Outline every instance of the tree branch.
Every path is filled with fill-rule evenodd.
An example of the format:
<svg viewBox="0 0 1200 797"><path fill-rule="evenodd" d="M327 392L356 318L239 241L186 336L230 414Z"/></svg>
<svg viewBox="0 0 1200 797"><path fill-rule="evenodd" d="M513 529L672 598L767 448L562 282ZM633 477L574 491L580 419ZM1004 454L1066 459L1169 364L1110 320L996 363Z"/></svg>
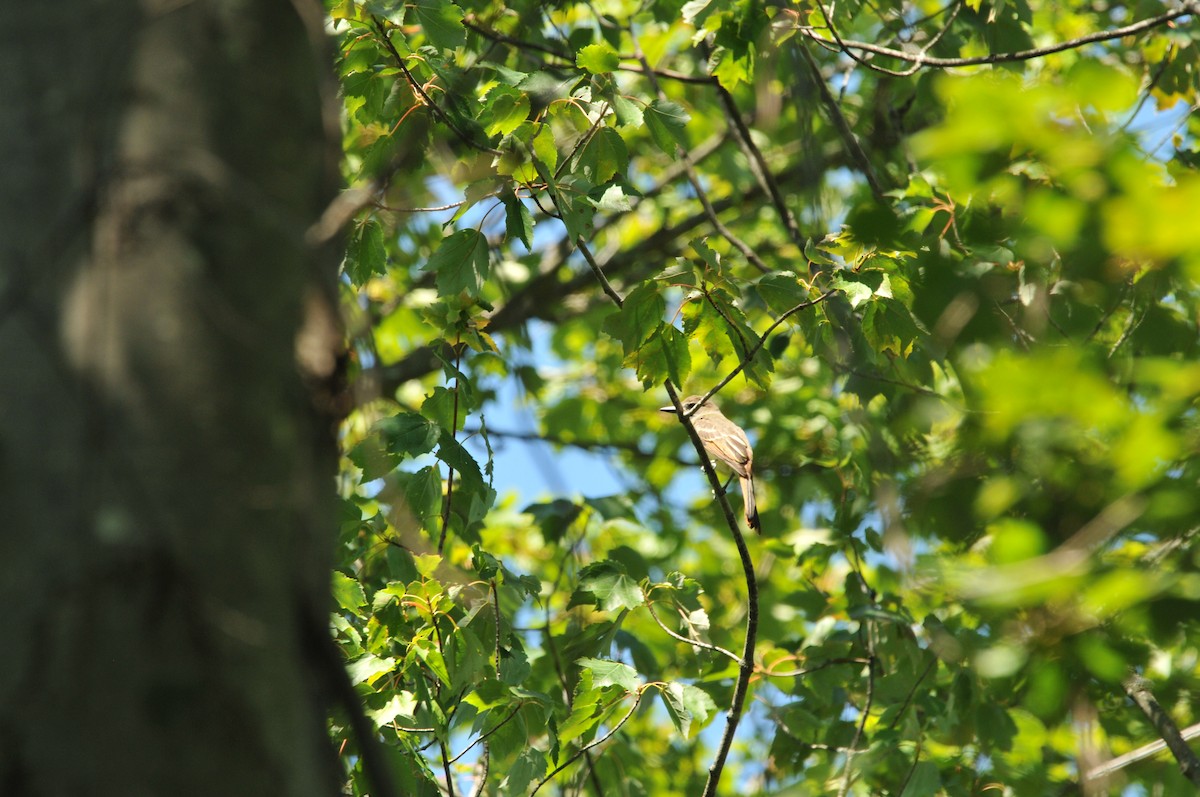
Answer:
<svg viewBox="0 0 1200 797"><path fill-rule="evenodd" d="M833 40L825 39L809 26L796 26L801 34L822 45L845 53L859 63L871 69L901 76L905 74L883 69L862 61L852 51L868 52L923 66L945 68L1006 63L1029 60L1081 47L1088 44L1122 38L1167 24L1182 17L1200 13L1200 4L1194 0L1184 3L1177 9L1125 26L1089 34L1054 45L1006 53L996 53L985 56L954 58L933 57L921 53L912 53L865 42L840 39L828 15L826 18Z"/></svg>
<svg viewBox="0 0 1200 797"><path fill-rule="evenodd" d="M1150 681L1134 672L1122 684L1125 692L1147 717L1177 761L1183 775L1196 786L1200 788L1200 761L1187 743L1174 721L1156 700L1150 689Z"/></svg>
<svg viewBox="0 0 1200 797"><path fill-rule="evenodd" d="M680 161L686 172L688 180L696 194L697 198L713 226L719 234L744 256L755 268L764 273L769 273L773 270L766 265L754 250L731 231L719 218L692 164L691 157L683 147L677 144L676 148ZM634 44L635 56L642 64L651 87L657 96L664 101L668 99L654 75L633 31L630 25L629 32Z"/></svg>
<svg viewBox="0 0 1200 797"><path fill-rule="evenodd" d="M1085 780L1090 781L1098 780L1113 774L1123 768L1137 762L1153 756L1167 748L1166 742L1160 739L1137 748L1120 756L1115 757L1104 763L1092 768L1085 773ZM1200 736L1200 723L1196 723L1180 731L1180 738L1187 741Z"/></svg>

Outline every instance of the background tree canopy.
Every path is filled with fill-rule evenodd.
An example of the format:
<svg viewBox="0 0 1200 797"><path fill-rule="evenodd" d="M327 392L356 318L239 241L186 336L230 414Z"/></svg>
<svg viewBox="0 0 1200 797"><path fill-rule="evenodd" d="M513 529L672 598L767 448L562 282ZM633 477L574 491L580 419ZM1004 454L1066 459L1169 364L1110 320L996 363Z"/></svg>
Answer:
<svg viewBox="0 0 1200 797"><path fill-rule="evenodd" d="M1177 730L1198 723L1200 568L1192 544L1200 517L1197 330L1200 290L1198 30L1195 3L962 0L818 5L732 1L332 0L326 3L342 82L346 191L313 235L350 231L342 286L349 314L356 407L345 424L336 634L406 794L778 795L1181 794L1199 774ZM763 536L744 540L705 480L685 426L655 408L720 384L721 408L753 437ZM545 441L602 452L624 486L610 495L520 495L501 491L492 451L521 442L488 420L505 415L514 384ZM356 735L335 723L354 794L367 793Z"/></svg>

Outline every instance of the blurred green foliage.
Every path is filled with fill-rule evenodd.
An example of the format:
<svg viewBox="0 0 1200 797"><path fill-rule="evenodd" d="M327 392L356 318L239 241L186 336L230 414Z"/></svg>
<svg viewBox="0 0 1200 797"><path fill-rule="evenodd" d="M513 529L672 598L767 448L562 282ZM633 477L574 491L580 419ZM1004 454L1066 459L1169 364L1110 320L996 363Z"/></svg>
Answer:
<svg viewBox="0 0 1200 797"><path fill-rule="evenodd" d="M664 381L701 393L741 366L718 399L754 439L764 536L751 541L761 608L750 694L720 793L877 795L1121 793L1126 786L1186 793L1185 779L1165 752L1090 781L1091 768L1157 739L1157 732L1123 695L1121 680L1138 670L1179 726L1197 723L1199 569L1197 559L1200 233L1196 21L1168 3L957 2L815 6L715 0L579 3L341 0L327 3L342 88L346 180L370 197L348 231L345 286L359 402L344 428L343 518L334 630L407 794L479 794L700 795L727 712L748 616L747 589L729 531L706 486L682 507L672 486L697 460L680 424L660 414ZM513 379L548 441L605 453L630 487L605 497L497 495L492 447L513 442L486 420L502 382ZM351 794L367 793L350 731L336 723ZM1130 34L1083 42L1082 37L1157 18Z"/></svg>

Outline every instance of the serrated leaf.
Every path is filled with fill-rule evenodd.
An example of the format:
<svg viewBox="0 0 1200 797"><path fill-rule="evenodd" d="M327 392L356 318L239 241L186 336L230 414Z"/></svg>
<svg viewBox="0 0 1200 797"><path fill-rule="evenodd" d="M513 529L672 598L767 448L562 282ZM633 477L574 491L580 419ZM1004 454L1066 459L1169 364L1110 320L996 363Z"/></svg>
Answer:
<svg viewBox="0 0 1200 797"><path fill-rule="evenodd" d="M507 135L513 132L525 122L529 116L530 104L528 96L514 88L501 84L492 88L488 93L479 119L488 135Z"/></svg>
<svg viewBox="0 0 1200 797"><path fill-rule="evenodd" d="M547 767L545 753L533 747L527 747L507 769L507 776L501 785L500 793L518 795L528 793L530 784L544 776Z"/></svg>
<svg viewBox="0 0 1200 797"><path fill-rule="evenodd" d="M343 609L352 613L357 616L362 617L362 610L366 605L366 599L361 584L356 580L339 571L333 571L332 590L336 602Z"/></svg>
<svg viewBox="0 0 1200 797"><path fill-rule="evenodd" d="M614 213L627 212L632 210L630 199L624 192L620 186L612 185L607 188L599 200L592 201L596 208L601 211Z"/></svg>
<svg viewBox="0 0 1200 797"><path fill-rule="evenodd" d="M764 276L757 282L756 287L760 297L774 313L781 314L811 298L809 290L794 272L781 272Z"/></svg>
<svg viewBox="0 0 1200 797"><path fill-rule="evenodd" d="M455 470L458 477L467 487L473 490L482 490L484 486L482 473L478 464L466 449L448 432L443 429L438 444L437 457Z"/></svg>
<svg viewBox="0 0 1200 797"><path fill-rule="evenodd" d="M683 333L669 324L660 324L658 328L651 336L631 357L627 358L627 364L635 368L638 377L644 384L659 383L669 378L677 385L682 385L690 374L691 362L687 339Z"/></svg>
<svg viewBox="0 0 1200 797"><path fill-rule="evenodd" d="M618 686L629 692L636 691L640 684L636 670L631 666L618 662L585 657L578 660L577 664L592 673L594 687L599 688L614 685Z"/></svg>
<svg viewBox="0 0 1200 797"><path fill-rule="evenodd" d="M371 683L394 669L396 661L393 657L382 658L368 652L363 656L347 664L346 668L352 684Z"/></svg>
<svg viewBox="0 0 1200 797"><path fill-rule="evenodd" d="M523 243L528 251L532 251L531 242L533 231L533 221L532 214L522 201L509 191L500 196L505 207L506 238L510 240L515 238Z"/></svg>
<svg viewBox="0 0 1200 797"><path fill-rule="evenodd" d="M561 723L558 730L559 743L563 745L568 744L588 732L600 722L601 716L599 706L602 692L594 687L591 673L585 670L581 675L580 682L575 691L571 706L571 711L566 720Z"/></svg>
<svg viewBox="0 0 1200 797"><path fill-rule="evenodd" d="M703 26L704 21L712 11L713 0L690 0L682 6L680 13L684 22L699 28Z"/></svg>
<svg viewBox="0 0 1200 797"><path fill-rule="evenodd" d="M439 427L419 413L403 412L376 422L371 432L379 436L388 452L397 455L412 457L427 453L432 450L438 438Z"/></svg>
<svg viewBox="0 0 1200 797"><path fill-rule="evenodd" d="M364 285L373 275L386 273L386 251L384 234L381 225L372 219L361 225L347 247L345 269L347 275L355 285Z"/></svg>
<svg viewBox="0 0 1200 797"><path fill-rule="evenodd" d="M455 49L465 43L466 30L463 25L464 15L461 9L449 0L413 0L412 4L415 9L417 19L430 43L440 49Z"/></svg>
<svg viewBox="0 0 1200 797"><path fill-rule="evenodd" d="M581 175L569 174L557 182L557 206L563 223L571 240L587 239L592 234L594 227L593 218L595 210L587 199L592 187L592 183Z"/></svg>
<svg viewBox="0 0 1200 797"><path fill-rule="evenodd" d="M421 270L435 271L439 296L452 296L464 291L471 296L477 296L488 278L490 263L486 238L477 229L458 230L444 239Z"/></svg>
<svg viewBox="0 0 1200 797"><path fill-rule="evenodd" d="M676 147L687 147L685 128L690 117L681 105L671 101L656 99L648 105L643 114L644 121L656 146L668 155L675 156Z"/></svg>
<svg viewBox="0 0 1200 797"><path fill-rule="evenodd" d="M644 124L643 110L637 103L620 94L615 94L610 100L620 126L640 127Z"/></svg>
<svg viewBox="0 0 1200 797"><path fill-rule="evenodd" d="M869 305L863 316L862 327L865 339L878 351L897 357L906 358L911 354L916 341L921 332L908 309L894 299L880 298Z"/></svg>
<svg viewBox="0 0 1200 797"><path fill-rule="evenodd" d="M567 531L583 511L583 507L571 501L564 499L557 499L548 503L530 505L524 508L522 512L532 515L536 524L540 527L544 539L551 543L555 543L561 540Z"/></svg>
<svg viewBox="0 0 1200 797"><path fill-rule="evenodd" d="M753 77L754 65L752 51L740 55L729 49L722 47L717 47L712 53L708 62L708 70L727 91L734 91L739 85L750 81Z"/></svg>
<svg viewBox="0 0 1200 797"><path fill-rule="evenodd" d="M673 682L667 684L660 691L669 715L676 727L684 738L691 738L708 723L709 719L718 708L708 692L692 685Z"/></svg>
<svg viewBox="0 0 1200 797"><path fill-rule="evenodd" d="M557 167L558 161L557 145L552 131L549 125L542 125L537 131L532 140L532 148L535 156L546 168L553 170Z"/></svg>
<svg viewBox="0 0 1200 797"><path fill-rule="evenodd" d="M442 494L442 480L437 468L433 466L427 466L410 475L404 487L404 492L409 511L420 521L440 513Z"/></svg>
<svg viewBox="0 0 1200 797"><path fill-rule="evenodd" d="M418 703L412 692L402 691L392 695L388 701L379 709L365 711L366 715L374 722L377 729L390 723L398 717L405 717L412 718L417 709Z"/></svg>
<svg viewBox="0 0 1200 797"><path fill-rule="evenodd" d="M588 564L580 571L578 585L567 606L593 605L597 608L608 611L637 608L645 604L645 598L637 581L628 575L623 565L613 559Z"/></svg>
<svg viewBox="0 0 1200 797"><path fill-rule="evenodd" d="M599 185L607 183L615 176L624 173L628 165L629 158L627 148L619 133L610 127L601 127L590 138L574 160L574 171L585 176L594 184Z"/></svg>
<svg viewBox="0 0 1200 797"><path fill-rule="evenodd" d="M410 651L426 665L445 686L451 686L451 681L444 657L433 641L427 637L416 637L410 644Z"/></svg>
<svg viewBox="0 0 1200 797"><path fill-rule="evenodd" d="M622 342L625 354L632 355L654 332L661 323L666 307L665 301L653 284L645 282L628 294L622 307L615 313L606 317L603 323L603 329L605 333Z"/></svg>
<svg viewBox="0 0 1200 797"><path fill-rule="evenodd" d="M729 344L729 337L723 333L727 324L707 300L701 298L685 304L682 311L684 333L689 337L696 340L714 365L719 364L727 353L732 353Z"/></svg>
<svg viewBox="0 0 1200 797"><path fill-rule="evenodd" d="M620 56L605 40L582 48L577 53L576 66L594 74L600 74L614 71L620 66Z"/></svg>
<svg viewBox="0 0 1200 797"><path fill-rule="evenodd" d="M830 285L835 289L844 292L852 308L856 308L863 303L871 299L875 292L871 287L860 282L846 280L839 277L834 279Z"/></svg>

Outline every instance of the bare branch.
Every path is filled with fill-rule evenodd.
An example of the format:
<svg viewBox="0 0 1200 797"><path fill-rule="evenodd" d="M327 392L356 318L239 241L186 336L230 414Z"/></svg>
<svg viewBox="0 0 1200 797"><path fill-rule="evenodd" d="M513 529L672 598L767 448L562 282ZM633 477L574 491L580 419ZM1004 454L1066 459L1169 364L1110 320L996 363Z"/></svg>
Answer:
<svg viewBox="0 0 1200 797"><path fill-rule="evenodd" d="M1054 45L1006 53L996 53L985 56L950 58L928 56L923 52L908 52L865 42L840 39L822 4L818 3L829 27L833 40L825 39L809 26L798 26L799 33L824 46L839 50L867 68L900 76L907 73L887 70L864 61L853 51L866 52L889 57L919 66L947 68L1005 63L1029 60L1081 47L1088 44L1122 38L1165 25L1179 18L1200 13L1200 4L1194 0L1182 4L1178 9L1125 26L1089 34Z"/></svg>
<svg viewBox="0 0 1200 797"><path fill-rule="evenodd" d="M754 250L731 231L719 218L693 166L691 157L682 146L677 145L678 156L686 172L688 180L696 194L697 198L714 228L756 268L764 273L769 273L773 270L765 264ZM636 57L642 64L651 87L660 99L667 100L667 96L656 79L631 27L629 31L634 43Z"/></svg>
<svg viewBox="0 0 1200 797"><path fill-rule="evenodd" d="M1132 764L1153 756L1167 749L1167 743L1161 739L1149 743L1094 767L1085 773L1086 780L1092 781L1107 777ZM1196 723L1180 731L1180 738L1185 741L1200 737L1200 723Z"/></svg>
<svg viewBox="0 0 1200 797"><path fill-rule="evenodd" d="M691 646L719 653L727 657L736 662L740 662L740 657L736 654L722 647L684 636L672 630L664 624L654 611L652 603L647 602L646 607L652 618L659 627L672 638Z"/></svg>
<svg viewBox="0 0 1200 797"><path fill-rule="evenodd" d="M612 738L623 726L637 709L643 694L643 690L634 691L635 699L628 713L610 729L608 733L581 748L568 759L549 773L538 783L530 794L530 797L535 794L556 775L568 767L590 750Z"/></svg>
<svg viewBox="0 0 1200 797"><path fill-rule="evenodd" d="M1129 676L1123 683L1123 688L1132 701L1142 710L1177 761L1183 775L1196 786L1200 788L1200 762L1183 737L1178 727L1170 716L1157 701L1151 691L1149 680L1135 673Z"/></svg>

